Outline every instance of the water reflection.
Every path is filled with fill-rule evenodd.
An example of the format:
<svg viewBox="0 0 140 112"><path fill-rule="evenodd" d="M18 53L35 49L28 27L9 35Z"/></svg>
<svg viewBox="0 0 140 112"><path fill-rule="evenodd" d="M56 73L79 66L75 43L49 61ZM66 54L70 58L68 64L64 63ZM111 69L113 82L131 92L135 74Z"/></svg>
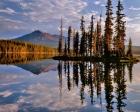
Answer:
<svg viewBox="0 0 140 112"><path fill-rule="evenodd" d="M28 53L24 52L26 53L22 52L24 53L0 53L0 64L14 64L21 63L25 63L38 60L43 59L48 59L54 55L49 54L35 53Z"/></svg>
<svg viewBox="0 0 140 112"><path fill-rule="evenodd" d="M102 108L102 97L105 96L106 106L106 108L107 112L111 112L115 110L116 110L119 112L124 112L124 109L127 104L126 103L127 96L126 87L127 76L126 75L126 69L127 67L130 82L132 82L132 73L133 63L106 63L98 62L100 63L82 62L76 62L64 61L66 62L59 61L58 66L59 85L60 91L60 95L61 93L62 95L61 90L63 86L63 77L62 79L63 72L67 78L67 87L68 91L70 91L76 86L79 88L81 104L83 104L86 99L87 98L85 98L87 94L85 89L89 88L88 89L88 95L90 98L91 104L97 103L95 101L95 97L96 97L100 100L100 104Z"/></svg>
<svg viewBox="0 0 140 112"><path fill-rule="evenodd" d="M0 91L0 109L4 109L3 105L8 106L13 104L17 106L19 111L25 110L26 109L34 112L38 110L39 111L47 112L48 111L82 111L80 112L89 111L99 111L97 112L106 111L111 112L115 111L122 112L134 110L139 110L139 106L136 106L139 104L139 92L140 88L139 83L139 68L134 68L140 66L139 64L133 68L134 64L132 63L104 63L100 62L96 63L88 62L84 62L58 61L58 62L50 59L48 60L38 60L40 56L33 57L33 55L24 58L22 57L18 59L14 58L12 60L12 56L8 56L1 57L0 63L13 64L11 65L0 65L0 86L1 84ZM31 61L30 58L32 57L39 61ZM132 74L134 70L135 75Z"/></svg>

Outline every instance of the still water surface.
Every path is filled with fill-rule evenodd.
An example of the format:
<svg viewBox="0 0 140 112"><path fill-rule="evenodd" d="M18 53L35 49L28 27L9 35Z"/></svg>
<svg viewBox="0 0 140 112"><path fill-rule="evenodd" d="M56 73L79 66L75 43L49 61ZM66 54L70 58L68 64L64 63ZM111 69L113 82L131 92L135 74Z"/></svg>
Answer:
<svg viewBox="0 0 140 112"><path fill-rule="evenodd" d="M66 62L50 60L43 60L39 61L33 61L25 64L9 64L11 65L1 64L0 67L0 112L50 112L50 111L54 112L58 111L59 112L103 112L140 112L140 63L136 64L119 64L121 63L115 64L90 63L82 62Z"/></svg>

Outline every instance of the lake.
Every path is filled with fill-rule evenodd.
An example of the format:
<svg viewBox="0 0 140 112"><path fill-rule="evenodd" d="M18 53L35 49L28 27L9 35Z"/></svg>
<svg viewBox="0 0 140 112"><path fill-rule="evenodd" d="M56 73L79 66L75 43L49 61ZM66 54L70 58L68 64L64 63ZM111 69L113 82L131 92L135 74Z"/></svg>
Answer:
<svg viewBox="0 0 140 112"><path fill-rule="evenodd" d="M99 63L81 62L69 62L57 61L48 59L32 61L21 63L2 63L0 66L0 112L55 112L86 112L84 111L91 112L139 112L140 108L140 63L136 64L112 63L106 63L104 64L100 62Z"/></svg>

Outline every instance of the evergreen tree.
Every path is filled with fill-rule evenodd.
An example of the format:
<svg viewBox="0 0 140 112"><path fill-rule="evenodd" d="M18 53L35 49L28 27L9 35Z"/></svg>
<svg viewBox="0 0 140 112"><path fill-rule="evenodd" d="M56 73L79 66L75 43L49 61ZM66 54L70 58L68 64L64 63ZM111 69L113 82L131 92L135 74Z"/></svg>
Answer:
<svg viewBox="0 0 140 112"><path fill-rule="evenodd" d="M116 93L115 91L116 95L117 107L118 112L123 112L126 105L124 100L126 99L126 86L125 71L125 65L123 64L118 63L116 66L116 74L113 75L115 75L116 87Z"/></svg>
<svg viewBox="0 0 140 112"><path fill-rule="evenodd" d="M101 44L102 44L101 49L101 55L103 56L105 52L105 39L104 35L102 35L102 39Z"/></svg>
<svg viewBox="0 0 140 112"><path fill-rule="evenodd" d="M72 48L73 52L74 57L76 53L75 52L75 46L76 34L74 29L73 32L73 50Z"/></svg>
<svg viewBox="0 0 140 112"><path fill-rule="evenodd" d="M64 52L65 57L67 54L67 44L65 39L65 41Z"/></svg>
<svg viewBox="0 0 140 112"><path fill-rule="evenodd" d="M89 36L88 32L86 32L85 37L84 45L85 49L85 56L88 56L89 44L88 46L89 42L89 38L88 40Z"/></svg>
<svg viewBox="0 0 140 112"><path fill-rule="evenodd" d="M97 54L97 30L96 28L93 34L93 53L95 57Z"/></svg>
<svg viewBox="0 0 140 112"><path fill-rule="evenodd" d="M130 82L132 82L133 78L133 68L134 64L132 63L128 63L127 66L129 78Z"/></svg>
<svg viewBox="0 0 140 112"><path fill-rule="evenodd" d="M115 33L114 42L114 47L115 49L118 53L119 57L126 55L125 54L125 47L124 42L125 38L124 40L125 36L125 31L126 27L125 29L125 23L124 19L125 15L123 13L123 8L124 10L122 3L121 5L121 1L119 0L118 1L118 2L116 14L117 15L116 19L115 23L116 21L115 31L116 35Z"/></svg>
<svg viewBox="0 0 140 112"><path fill-rule="evenodd" d="M80 55L84 56L86 51L85 44L85 38L86 34L85 31L82 35L80 45Z"/></svg>
<svg viewBox="0 0 140 112"><path fill-rule="evenodd" d="M85 47L86 39L86 35L85 30L85 26L84 22L85 24L84 17L82 15L81 22L81 26L80 27L82 34L80 45L80 53L83 57L85 55L86 51L86 45Z"/></svg>
<svg viewBox="0 0 140 112"><path fill-rule="evenodd" d="M68 53L69 55L70 53L70 48L71 38L72 30L71 26L69 26L68 31L68 51L67 49Z"/></svg>
<svg viewBox="0 0 140 112"><path fill-rule="evenodd" d="M58 47L58 51L59 55L62 55L62 38L60 38L59 41Z"/></svg>
<svg viewBox="0 0 140 112"><path fill-rule="evenodd" d="M76 55L77 57L79 53L79 33L77 31L74 39L74 52Z"/></svg>
<svg viewBox="0 0 140 112"><path fill-rule="evenodd" d="M104 71L105 69L104 74L104 79L105 93L105 97L107 105L106 104L107 112L112 112L113 110L113 97L114 99L113 91L113 87L112 80L110 72L111 66L110 68L110 63L106 63L104 66Z"/></svg>
<svg viewBox="0 0 140 112"><path fill-rule="evenodd" d="M97 42L96 46L97 45L96 49L97 47L97 55L100 56L101 56L101 53L102 49L101 51L102 47L102 42L101 38L102 40L101 29L101 15L100 17L100 21L97 22L97 37L96 44Z"/></svg>
<svg viewBox="0 0 140 112"><path fill-rule="evenodd" d="M106 9L106 13L105 28L105 35L104 33L105 41L105 49L104 47L105 51L104 51L106 56L109 56L110 54L111 49L111 45L113 32L112 26L113 26L112 20L113 20L112 14L113 16L112 7L113 9L112 5L112 1L110 0L108 0L107 3Z"/></svg>
<svg viewBox="0 0 140 112"><path fill-rule="evenodd" d="M90 56L92 56L93 46L93 38L94 26L94 19L95 19L93 15L92 14L90 26L90 30L89 43Z"/></svg>
<svg viewBox="0 0 140 112"><path fill-rule="evenodd" d="M133 57L132 50L132 42L130 37L129 42L127 53L126 55L131 58Z"/></svg>
<svg viewBox="0 0 140 112"><path fill-rule="evenodd" d="M85 33L85 23L84 16L82 16L81 21L81 26L80 27L82 34Z"/></svg>
<svg viewBox="0 0 140 112"><path fill-rule="evenodd" d="M62 55L63 49L62 51L63 47L63 21L61 17L61 21L60 32L60 36L58 46L58 51L59 55Z"/></svg>

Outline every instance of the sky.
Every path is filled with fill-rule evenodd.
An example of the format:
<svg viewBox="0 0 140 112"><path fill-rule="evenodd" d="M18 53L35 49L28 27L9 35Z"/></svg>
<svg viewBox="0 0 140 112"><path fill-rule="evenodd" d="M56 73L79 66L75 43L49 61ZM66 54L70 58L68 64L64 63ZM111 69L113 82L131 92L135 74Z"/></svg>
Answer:
<svg viewBox="0 0 140 112"><path fill-rule="evenodd" d="M106 0L0 0L0 39L9 39L21 36L25 34L27 34L35 30L39 30L53 34L59 34L60 19L63 18L63 24L64 30L66 33L68 26L72 26L74 29L78 29L80 24L80 19L82 15L84 16L87 23L88 24L90 20L91 14L96 15L96 21L101 12L103 16L102 20L104 24L105 18L105 10ZM126 18L125 18L127 22L126 25L127 28L126 43L128 42L128 38L131 37L133 42L133 45L140 45L140 0L122 0L122 2L124 6L124 13L126 14ZM114 14L113 16L115 17L116 6L117 4L117 0L112 0L113 2L113 8Z"/></svg>

